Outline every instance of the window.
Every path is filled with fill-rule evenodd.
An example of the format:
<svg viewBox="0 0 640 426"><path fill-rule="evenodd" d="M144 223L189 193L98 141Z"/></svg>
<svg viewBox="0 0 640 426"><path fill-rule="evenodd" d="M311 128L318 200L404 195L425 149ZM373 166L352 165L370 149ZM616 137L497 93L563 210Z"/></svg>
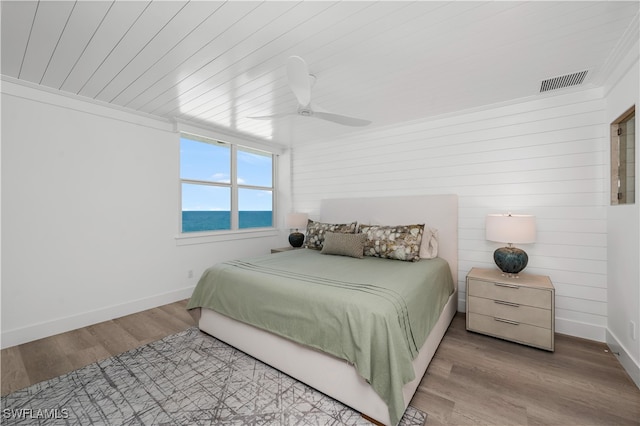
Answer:
<svg viewBox="0 0 640 426"><path fill-rule="evenodd" d="M630 204L635 204L636 179L635 160L635 106L629 109L615 121L611 124L611 205Z"/></svg>
<svg viewBox="0 0 640 426"><path fill-rule="evenodd" d="M183 133L180 139L181 218L181 233L188 233L273 227L274 221L273 207L274 203L274 154L264 151Z"/></svg>

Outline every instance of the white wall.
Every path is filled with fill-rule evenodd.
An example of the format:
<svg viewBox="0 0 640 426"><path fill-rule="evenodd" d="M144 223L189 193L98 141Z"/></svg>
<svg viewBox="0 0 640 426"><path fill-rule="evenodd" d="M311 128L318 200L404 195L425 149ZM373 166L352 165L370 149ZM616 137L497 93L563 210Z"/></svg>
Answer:
<svg viewBox="0 0 640 426"><path fill-rule="evenodd" d="M267 253L270 247L286 245L286 235L276 232L246 235L254 238L197 244L176 240L179 223L179 137L168 123L4 81L2 90L2 347L10 346L189 297L202 271L214 263L231 258ZM285 169L282 191L287 195L289 175ZM288 170L289 159L281 162ZM188 270L193 271L193 278L188 278Z"/></svg>
<svg viewBox="0 0 640 426"><path fill-rule="evenodd" d="M638 386L640 387L640 315L640 214L638 185L636 181L636 203L628 205L609 206L607 227L608 245L608 298L609 304L607 328L607 344L617 353L622 364ZM638 119L638 108L640 104L640 98L638 53L639 49L637 41L635 47L610 78L606 86L606 119L607 127L631 106L636 105L636 124ZM635 143L636 176L640 163L639 140L636 130ZM607 188L611 184L607 180ZM635 327L635 335L631 329Z"/></svg>
<svg viewBox="0 0 640 426"><path fill-rule="evenodd" d="M491 252L500 245L484 239L484 220L488 213L514 212L537 215L537 243L521 247L530 255L526 272L549 275L556 288L556 331L604 342L607 322L606 169L605 104L601 90L593 89L577 93L548 97L394 127L381 131L362 132L347 138L294 145L294 202L297 210L318 214L320 198L335 197L453 193L459 196L459 277L460 293L459 310L465 311L465 276L472 267L495 267Z"/></svg>

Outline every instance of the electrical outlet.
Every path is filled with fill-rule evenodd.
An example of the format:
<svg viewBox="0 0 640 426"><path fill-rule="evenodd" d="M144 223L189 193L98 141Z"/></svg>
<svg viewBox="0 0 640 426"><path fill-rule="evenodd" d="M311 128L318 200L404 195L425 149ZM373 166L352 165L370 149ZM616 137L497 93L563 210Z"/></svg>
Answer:
<svg viewBox="0 0 640 426"><path fill-rule="evenodd" d="M637 328L635 322L631 321L629 323L629 332L630 336L633 340L637 340Z"/></svg>
<svg viewBox="0 0 640 426"><path fill-rule="evenodd" d="M187 275L188 278L193 278L193 270L188 270Z"/></svg>

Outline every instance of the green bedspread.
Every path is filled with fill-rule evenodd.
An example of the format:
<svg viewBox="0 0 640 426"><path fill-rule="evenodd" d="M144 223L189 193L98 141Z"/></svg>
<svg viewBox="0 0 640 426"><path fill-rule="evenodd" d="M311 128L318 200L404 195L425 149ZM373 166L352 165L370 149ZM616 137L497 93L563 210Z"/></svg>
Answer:
<svg viewBox="0 0 640 426"><path fill-rule="evenodd" d="M360 374L387 403L391 420L394 425L400 420L404 410L402 386L415 378L411 363L434 325L454 288L448 264L440 258L415 262L406 262L368 257L361 259L320 254L317 250L302 249L255 258L221 263L205 271L194 291L187 308L208 308L235 319L269 331L310 347L316 348L352 363Z"/></svg>

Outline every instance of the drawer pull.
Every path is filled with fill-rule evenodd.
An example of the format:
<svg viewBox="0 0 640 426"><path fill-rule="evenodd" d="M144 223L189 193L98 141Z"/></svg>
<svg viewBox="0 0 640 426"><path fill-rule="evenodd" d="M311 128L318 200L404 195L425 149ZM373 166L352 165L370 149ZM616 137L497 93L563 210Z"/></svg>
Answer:
<svg viewBox="0 0 640 426"><path fill-rule="evenodd" d="M511 284L501 283L497 283L497 281L494 285L502 287L512 288L516 289L520 288L520 286Z"/></svg>
<svg viewBox="0 0 640 426"><path fill-rule="evenodd" d="M498 300L494 300L494 303L498 304L505 305L513 307L519 307L520 305L516 303L504 301Z"/></svg>
<svg viewBox="0 0 640 426"><path fill-rule="evenodd" d="M494 317L494 320L497 321L507 323L513 325L518 325L521 323L514 321L505 319Z"/></svg>

